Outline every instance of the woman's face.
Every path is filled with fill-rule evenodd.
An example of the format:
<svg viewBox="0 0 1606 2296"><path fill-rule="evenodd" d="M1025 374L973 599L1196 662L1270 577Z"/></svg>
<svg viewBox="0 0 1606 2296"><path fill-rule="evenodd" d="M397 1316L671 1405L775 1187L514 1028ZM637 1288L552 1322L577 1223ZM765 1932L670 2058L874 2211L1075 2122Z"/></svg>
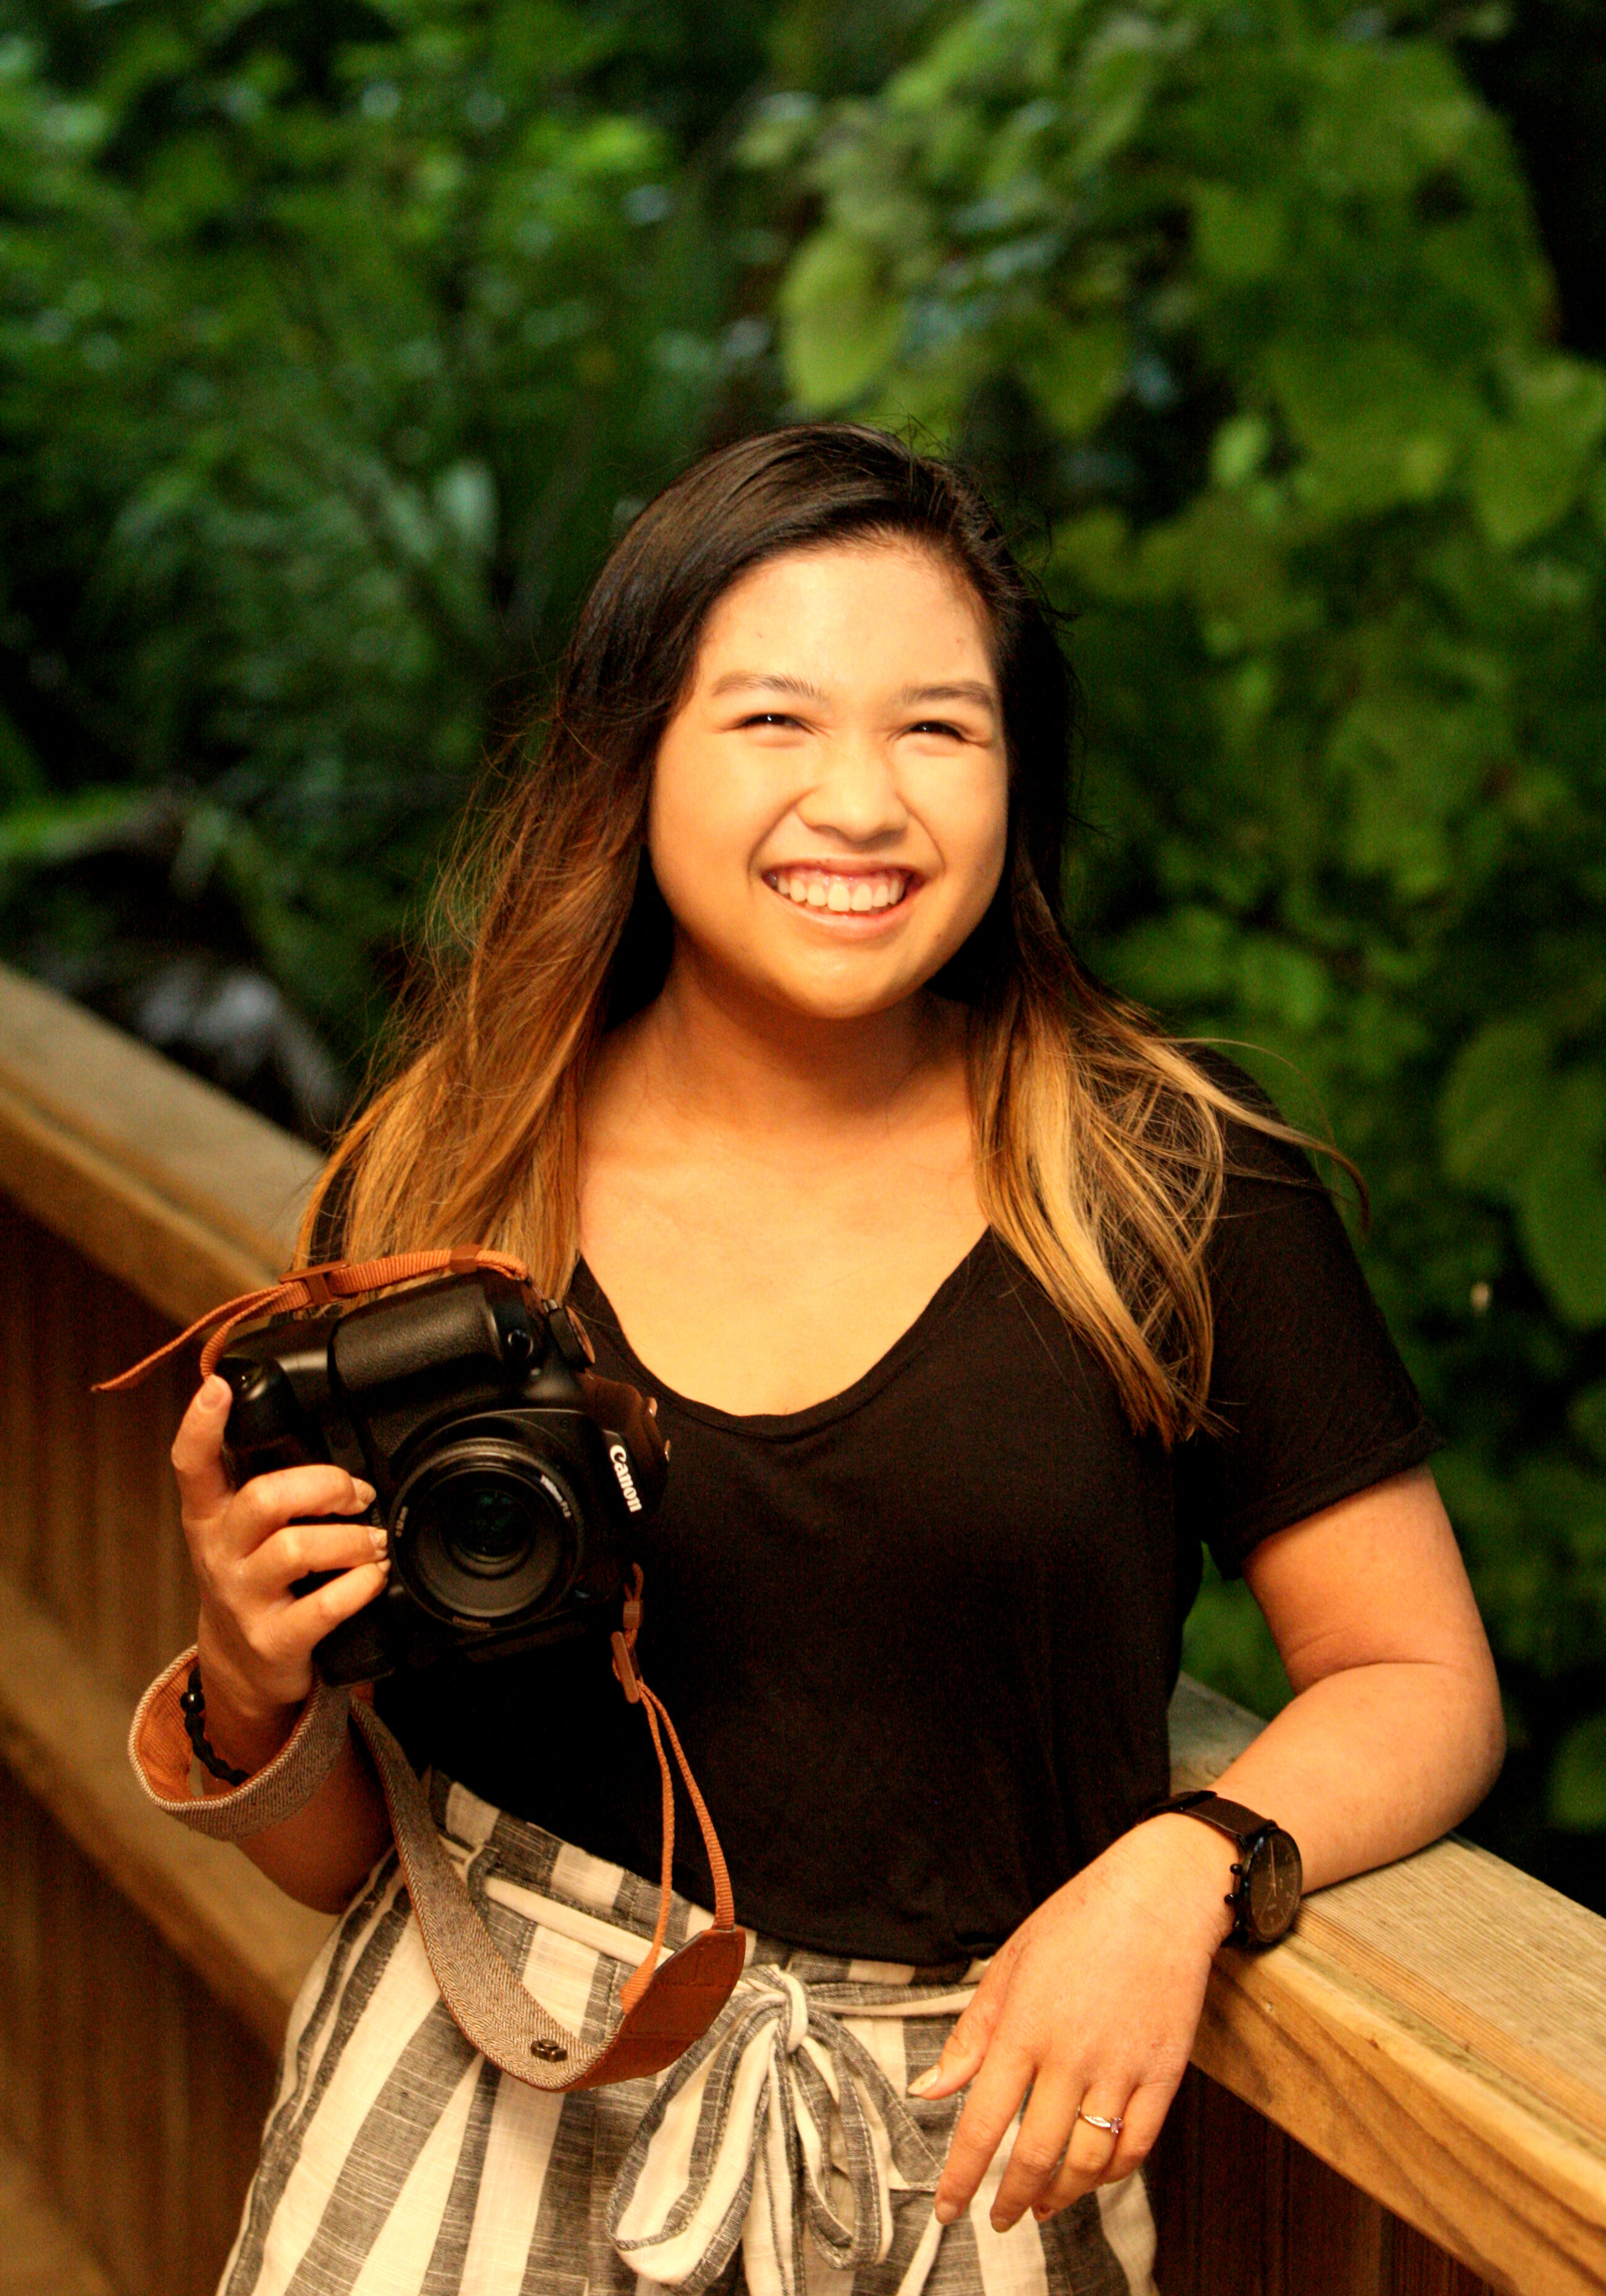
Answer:
<svg viewBox="0 0 1606 2296"><path fill-rule="evenodd" d="M649 816L649 853L684 954L729 988L823 1019L849 1019L892 1008L928 982L982 918L999 881L1005 849L1008 781L1001 707L983 612L972 592L945 561L914 543L861 541L767 561L733 585L709 615L691 689L664 732L656 760Z"/></svg>

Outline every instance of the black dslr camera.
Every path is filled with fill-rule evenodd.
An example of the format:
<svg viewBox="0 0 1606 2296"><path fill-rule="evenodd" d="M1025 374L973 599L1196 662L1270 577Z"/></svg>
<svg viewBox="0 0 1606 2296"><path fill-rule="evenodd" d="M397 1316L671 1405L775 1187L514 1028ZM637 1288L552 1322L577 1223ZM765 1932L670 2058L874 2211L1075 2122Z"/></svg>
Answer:
<svg viewBox="0 0 1606 2296"><path fill-rule="evenodd" d="M664 1488L668 1451L650 1405L635 1388L598 1376L584 1332L566 1308L499 1272L486 1270L436 1280L361 1304L282 1316L234 1335L216 1368L234 1390L224 1456L236 1484L281 1467L331 1460L376 1488L370 1520L386 1525L393 1569L383 1593L319 1642L314 1657L327 1683L365 1681L447 1655L503 1655L616 1615L642 1525Z"/></svg>

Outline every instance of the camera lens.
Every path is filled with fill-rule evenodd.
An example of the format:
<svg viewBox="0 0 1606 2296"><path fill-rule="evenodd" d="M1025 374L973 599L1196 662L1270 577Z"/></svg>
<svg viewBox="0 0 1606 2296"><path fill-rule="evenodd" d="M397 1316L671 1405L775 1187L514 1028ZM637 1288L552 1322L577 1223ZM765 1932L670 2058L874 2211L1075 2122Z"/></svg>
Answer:
<svg viewBox="0 0 1606 2296"><path fill-rule="evenodd" d="M463 1435L417 1464L398 1493L392 1529L392 1550L400 1571L416 1598L444 1618L490 1625L538 1612L561 1600L574 1575L579 1537L579 1514L572 1495L553 1464L503 1437Z"/></svg>
<svg viewBox="0 0 1606 2296"><path fill-rule="evenodd" d="M457 1479L452 1490L449 1519L442 1521L442 1537L453 1559L467 1570L488 1576L500 1575L517 1566L540 1535L523 1492L497 1479L466 1476Z"/></svg>

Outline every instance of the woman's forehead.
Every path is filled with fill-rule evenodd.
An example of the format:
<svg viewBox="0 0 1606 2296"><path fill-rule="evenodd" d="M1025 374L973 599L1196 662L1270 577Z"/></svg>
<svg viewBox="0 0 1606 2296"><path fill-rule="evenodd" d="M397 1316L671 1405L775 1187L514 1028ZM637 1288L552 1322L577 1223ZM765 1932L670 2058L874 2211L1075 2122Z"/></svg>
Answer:
<svg viewBox="0 0 1606 2296"><path fill-rule="evenodd" d="M706 693L716 685L728 692L740 680L779 679L821 693L839 685L873 685L893 692L969 684L996 694L990 623L972 586L946 554L912 537L864 537L779 554L747 570L716 601L705 623L698 652L696 683Z"/></svg>

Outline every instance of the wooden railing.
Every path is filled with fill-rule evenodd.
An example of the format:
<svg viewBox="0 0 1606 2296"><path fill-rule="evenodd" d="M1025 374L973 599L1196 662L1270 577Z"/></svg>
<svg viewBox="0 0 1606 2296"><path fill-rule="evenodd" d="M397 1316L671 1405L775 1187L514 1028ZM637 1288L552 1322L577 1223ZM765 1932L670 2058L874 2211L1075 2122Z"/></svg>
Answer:
<svg viewBox="0 0 1606 2296"><path fill-rule="evenodd" d="M327 1923L283 1899L238 1853L182 1833L143 1801L127 1768L123 1741L137 1690L192 1634L194 1603L164 1455L193 1373L179 1366L128 1396L90 1402L89 1382L133 1360L206 1306L279 1272L316 1160L307 1148L40 987L0 972L0 2116L128 2296L201 2296L215 2285L254 2156L287 2010ZM1163 2296L1467 2296L1481 2287L1551 2296L1606 2289L1606 1923L1479 1849L1454 1840L1308 1900L1290 1939L1266 1956L1220 1956L1189 2074L1154 2161ZM1239 1710L1184 1680L1172 1709L1178 1783L1209 1780L1258 1726Z"/></svg>

